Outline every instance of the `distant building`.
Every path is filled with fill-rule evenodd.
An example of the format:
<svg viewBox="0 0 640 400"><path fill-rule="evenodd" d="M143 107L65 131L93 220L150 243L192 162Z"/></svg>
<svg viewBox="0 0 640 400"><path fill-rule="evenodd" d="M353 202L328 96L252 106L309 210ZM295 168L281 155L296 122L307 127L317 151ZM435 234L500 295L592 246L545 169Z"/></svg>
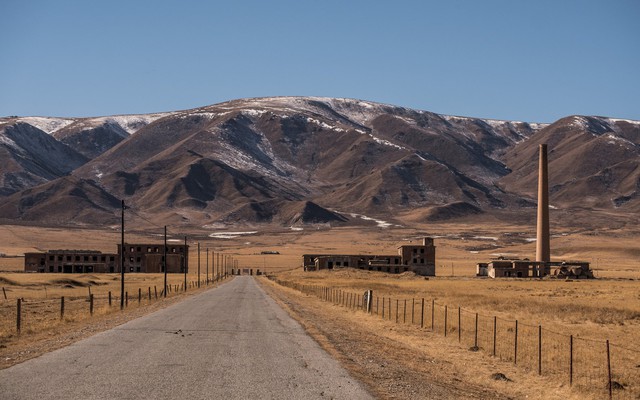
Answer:
<svg viewBox="0 0 640 400"><path fill-rule="evenodd" d="M400 273L410 271L422 276L435 276L435 248L433 238L424 238L422 244L398 246L398 255L348 255L326 254L307 254L303 255L303 266L306 271L341 268L348 267L373 271L379 271L391 273Z"/></svg>
<svg viewBox="0 0 640 400"><path fill-rule="evenodd" d="M527 259L504 259L500 258L486 263L477 263L477 276L487 276L493 278L507 278L511 277L520 278L542 278L546 276L551 276L563 278L594 278L588 262L564 262L557 262L531 261Z"/></svg>
<svg viewBox="0 0 640 400"><path fill-rule="evenodd" d="M164 272L163 265L164 257L163 244L129 244L125 243L124 262L125 272L160 273ZM184 273L186 268L188 273L188 245L180 244L167 244L167 258L166 263L167 269L167 273ZM119 243L118 248L118 254L121 255L121 246Z"/></svg>
<svg viewBox="0 0 640 400"><path fill-rule="evenodd" d="M94 250L52 250L45 252L35 252L25 253L25 272L58 273L120 273L121 255L121 245L117 245L118 253L104 253ZM163 265L164 257L163 244L125 244L124 261L125 272L156 273L164 272ZM168 273L183 273L188 270L188 245L167 244L167 259L166 264Z"/></svg>
<svg viewBox="0 0 640 400"><path fill-rule="evenodd" d="M51 250L46 252L35 252L25 253L25 272L58 273L108 273L119 272L119 259L117 254L109 253L103 253L99 251L91 250Z"/></svg>

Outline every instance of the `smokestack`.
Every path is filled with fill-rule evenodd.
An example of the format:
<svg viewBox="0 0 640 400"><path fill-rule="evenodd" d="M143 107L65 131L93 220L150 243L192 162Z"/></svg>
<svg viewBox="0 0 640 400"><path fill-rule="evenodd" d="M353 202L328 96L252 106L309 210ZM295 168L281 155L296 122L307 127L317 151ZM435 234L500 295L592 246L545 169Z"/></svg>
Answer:
<svg viewBox="0 0 640 400"><path fill-rule="evenodd" d="M550 240L549 217L549 203L548 180L547 153L547 144L539 144L539 167L538 190L537 228L536 261L550 262Z"/></svg>

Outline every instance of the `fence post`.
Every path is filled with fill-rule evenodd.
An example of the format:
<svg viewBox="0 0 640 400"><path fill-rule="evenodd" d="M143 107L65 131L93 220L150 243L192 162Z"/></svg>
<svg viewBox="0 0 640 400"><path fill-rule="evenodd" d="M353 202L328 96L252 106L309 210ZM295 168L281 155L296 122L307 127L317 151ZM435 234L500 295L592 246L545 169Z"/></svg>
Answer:
<svg viewBox="0 0 640 400"><path fill-rule="evenodd" d="M110 290L108 293L108 302L110 308L112 304L112 295Z"/></svg>
<svg viewBox="0 0 640 400"><path fill-rule="evenodd" d="M7 296L6 294L5 287L3 287L3 291L4 299L7 300Z"/></svg>
<svg viewBox="0 0 640 400"><path fill-rule="evenodd" d="M60 319L62 320L64 317L64 296L61 297L60 314Z"/></svg>
<svg viewBox="0 0 640 400"><path fill-rule="evenodd" d="M385 299L383 296L382 301L382 319L386 318L385 317Z"/></svg>
<svg viewBox="0 0 640 400"><path fill-rule="evenodd" d="M415 300L416 299L412 298L412 310L411 323L413 326L414 322L415 308Z"/></svg>
<svg viewBox="0 0 640 400"><path fill-rule="evenodd" d="M376 315L379 315L379 297L376 296Z"/></svg>
<svg viewBox="0 0 640 400"><path fill-rule="evenodd" d="M478 349L478 313L476 313L475 316L475 326L474 343L474 348Z"/></svg>
<svg viewBox="0 0 640 400"><path fill-rule="evenodd" d="M435 311L435 299L432 299L431 312L431 330L433 333L434 329Z"/></svg>
<svg viewBox="0 0 640 400"><path fill-rule="evenodd" d="M608 377L608 385L609 399L612 399L612 385L611 368L610 351L610 347L609 340L606 340L607 363Z"/></svg>
<svg viewBox="0 0 640 400"><path fill-rule="evenodd" d="M138 303L142 302L141 301L141 288L139 288L138 293Z"/></svg>
<svg viewBox="0 0 640 400"><path fill-rule="evenodd" d="M150 301L152 297L151 294L151 289L152 288L148 287L148 300Z"/></svg>
<svg viewBox="0 0 640 400"><path fill-rule="evenodd" d="M21 298L18 298L17 301L17 317L16 322L17 332L19 336L21 329Z"/></svg>
<svg viewBox="0 0 640 400"><path fill-rule="evenodd" d="M458 310L458 337L460 343L461 341L461 308L459 305Z"/></svg>
<svg viewBox="0 0 640 400"><path fill-rule="evenodd" d="M403 324L406 324L406 299L404 299L403 314Z"/></svg>
<svg viewBox="0 0 640 400"><path fill-rule="evenodd" d="M94 295L92 294L89 295L90 309L90 315L93 315L94 307Z"/></svg>
<svg viewBox="0 0 640 400"><path fill-rule="evenodd" d="M157 301L158 296L157 289L158 288L154 285L155 298Z"/></svg>
<svg viewBox="0 0 640 400"><path fill-rule="evenodd" d="M420 324L422 329L424 326L424 298L422 298L421 303L421 322Z"/></svg>
<svg viewBox="0 0 640 400"><path fill-rule="evenodd" d="M498 317L494 316L493 333L493 355L495 358L496 354L496 346L497 328L497 318Z"/></svg>
<svg viewBox="0 0 640 400"><path fill-rule="evenodd" d="M538 334L538 374L542 376L542 330L541 325L539 325Z"/></svg>
<svg viewBox="0 0 640 400"><path fill-rule="evenodd" d="M569 378L570 384L570 386L572 386L573 380L573 335L570 335L570 352L569 359L570 357L569 364L570 368L569 370L570 380Z"/></svg>
<svg viewBox="0 0 640 400"><path fill-rule="evenodd" d="M128 292L129 291L125 292L125 306L128 306Z"/></svg>
<svg viewBox="0 0 640 400"><path fill-rule="evenodd" d="M445 305L444 316L444 335L446 338L447 334L447 327L448 311L448 307L449 306Z"/></svg>
<svg viewBox="0 0 640 400"><path fill-rule="evenodd" d="M397 299L396 302L396 306L395 321L396 325L398 322L399 306L399 299Z"/></svg>
<svg viewBox="0 0 640 400"><path fill-rule="evenodd" d="M515 323L514 342L514 364L517 365L517 353L518 345L517 347L518 331L518 320L516 320Z"/></svg>

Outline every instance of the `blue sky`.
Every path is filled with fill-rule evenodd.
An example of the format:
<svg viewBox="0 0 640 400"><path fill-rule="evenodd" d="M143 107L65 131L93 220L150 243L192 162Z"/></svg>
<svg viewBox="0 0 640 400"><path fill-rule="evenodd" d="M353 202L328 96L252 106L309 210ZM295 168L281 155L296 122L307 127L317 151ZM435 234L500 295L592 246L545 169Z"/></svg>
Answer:
<svg viewBox="0 0 640 400"><path fill-rule="evenodd" d="M239 98L288 95L360 98L446 114L548 123L570 114L599 115L640 120L640 0L566 1L407 1L293 0L183 1L0 0L0 115L89 116L145 113L193 108Z"/></svg>

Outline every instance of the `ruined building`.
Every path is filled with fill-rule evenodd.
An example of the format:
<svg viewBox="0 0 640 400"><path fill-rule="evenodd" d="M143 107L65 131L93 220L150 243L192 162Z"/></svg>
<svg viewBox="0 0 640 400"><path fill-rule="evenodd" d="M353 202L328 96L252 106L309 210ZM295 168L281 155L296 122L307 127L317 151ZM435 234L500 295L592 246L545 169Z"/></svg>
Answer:
<svg viewBox="0 0 640 400"><path fill-rule="evenodd" d="M435 248L433 239L427 237L422 240L422 244L408 245L403 245L398 247L398 254L392 255L369 255L307 254L303 255L303 266L305 271L312 271L324 269L331 269L348 267L373 271L379 271L391 273L400 273L410 271L422 276L435 276Z"/></svg>
<svg viewBox="0 0 640 400"><path fill-rule="evenodd" d="M25 272L58 273L121 273L121 244L117 248L118 253L104 253L94 250L52 250L45 252L37 252L25 253ZM164 257L163 244L125 244L124 262L125 272L158 273L164 272L163 265ZM184 273L188 268L188 254L189 246L182 244L167 244L167 273Z"/></svg>

